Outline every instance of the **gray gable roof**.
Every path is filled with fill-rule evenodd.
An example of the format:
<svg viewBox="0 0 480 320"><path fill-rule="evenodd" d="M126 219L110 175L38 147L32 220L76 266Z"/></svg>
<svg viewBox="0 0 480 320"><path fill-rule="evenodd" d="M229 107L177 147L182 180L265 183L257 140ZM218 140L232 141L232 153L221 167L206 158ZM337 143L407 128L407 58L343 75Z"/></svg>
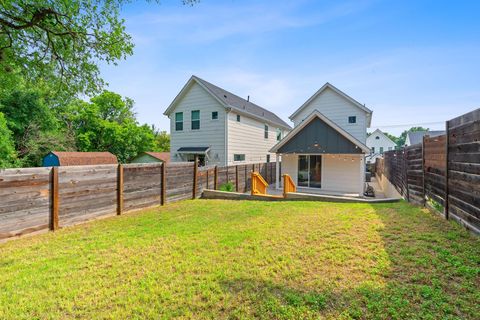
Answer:
<svg viewBox="0 0 480 320"><path fill-rule="evenodd" d="M289 130L292 128L274 113L267 110L251 102L223 89L208 82L196 76L192 77L199 82L209 90L218 99L230 107L234 110L247 115L251 115L255 117L264 119L267 121Z"/></svg>
<svg viewBox="0 0 480 320"><path fill-rule="evenodd" d="M427 135L431 137L434 137L439 136L445 134L445 131L439 130L437 131L424 131L408 132L407 134L411 145L422 143L423 139L424 136Z"/></svg>

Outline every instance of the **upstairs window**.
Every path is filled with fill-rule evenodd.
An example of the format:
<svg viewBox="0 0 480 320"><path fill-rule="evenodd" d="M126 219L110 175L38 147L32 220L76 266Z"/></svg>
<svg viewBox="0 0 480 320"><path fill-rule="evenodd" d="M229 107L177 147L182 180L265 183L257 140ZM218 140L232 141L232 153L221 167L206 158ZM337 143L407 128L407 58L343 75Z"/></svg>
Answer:
<svg viewBox="0 0 480 320"><path fill-rule="evenodd" d="M392 147L388 147L388 151L391 151L392 149Z"/></svg>
<svg viewBox="0 0 480 320"><path fill-rule="evenodd" d="M282 133L281 129L277 128L276 136L276 140L279 141L280 141L282 137Z"/></svg>
<svg viewBox="0 0 480 320"><path fill-rule="evenodd" d="M199 110L195 110L191 112L191 128L192 130L196 130L200 129L200 112Z"/></svg>
<svg viewBox="0 0 480 320"><path fill-rule="evenodd" d="M269 128L268 125L265 125L264 128L264 138L267 139L268 139L268 132Z"/></svg>
<svg viewBox="0 0 480 320"><path fill-rule="evenodd" d="M380 153L383 154L384 152L384 147L380 147Z"/></svg>
<svg viewBox="0 0 480 320"><path fill-rule="evenodd" d="M218 119L218 113L219 112L215 111L213 112L212 113L212 120L214 120Z"/></svg>
<svg viewBox="0 0 480 320"><path fill-rule="evenodd" d="M375 139L378 140L381 138L378 136L376 136Z"/></svg>
<svg viewBox="0 0 480 320"><path fill-rule="evenodd" d="M375 153L375 147L372 147L371 150L372 153Z"/></svg>
<svg viewBox="0 0 480 320"><path fill-rule="evenodd" d="M267 154L266 157L266 162L269 163L270 161L270 154Z"/></svg>
<svg viewBox="0 0 480 320"><path fill-rule="evenodd" d="M356 122L356 116L349 116L348 119L348 123L351 124L355 124Z"/></svg>
<svg viewBox="0 0 480 320"><path fill-rule="evenodd" d="M241 122L241 116L240 115L236 115L236 120L237 122Z"/></svg>
<svg viewBox="0 0 480 320"><path fill-rule="evenodd" d="M183 129L183 112L178 112L176 113L175 114L175 130L178 131L182 131Z"/></svg>

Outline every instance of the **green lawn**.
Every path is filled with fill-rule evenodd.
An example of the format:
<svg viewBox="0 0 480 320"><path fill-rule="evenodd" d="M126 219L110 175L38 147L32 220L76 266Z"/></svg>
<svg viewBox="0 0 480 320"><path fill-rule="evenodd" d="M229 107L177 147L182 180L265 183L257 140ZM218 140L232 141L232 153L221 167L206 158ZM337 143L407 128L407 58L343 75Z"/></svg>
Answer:
<svg viewBox="0 0 480 320"><path fill-rule="evenodd" d="M274 202L195 200L171 204L164 207L107 219L44 234L0 244L0 319L56 319L75 318L98 319L153 318L303 319L307 318L366 319L478 319L480 312L480 238L470 235L459 226L405 203L371 205L365 204L338 204L311 202Z"/></svg>

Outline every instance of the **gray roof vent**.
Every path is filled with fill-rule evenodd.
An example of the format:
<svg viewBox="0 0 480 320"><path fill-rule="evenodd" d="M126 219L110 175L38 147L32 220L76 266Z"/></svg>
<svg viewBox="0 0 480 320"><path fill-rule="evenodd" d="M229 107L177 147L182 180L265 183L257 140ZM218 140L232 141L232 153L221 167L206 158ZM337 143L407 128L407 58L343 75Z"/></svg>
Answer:
<svg viewBox="0 0 480 320"><path fill-rule="evenodd" d="M227 98L226 94L225 96L224 94L224 98Z"/></svg>

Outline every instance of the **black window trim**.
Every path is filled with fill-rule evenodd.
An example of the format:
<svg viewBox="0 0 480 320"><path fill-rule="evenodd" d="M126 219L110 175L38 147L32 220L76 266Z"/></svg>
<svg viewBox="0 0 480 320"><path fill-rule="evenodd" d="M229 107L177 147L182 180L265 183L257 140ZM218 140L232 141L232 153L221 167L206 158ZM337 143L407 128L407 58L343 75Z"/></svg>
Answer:
<svg viewBox="0 0 480 320"><path fill-rule="evenodd" d="M200 130L200 110L192 110L191 113L191 130ZM196 119L194 120L193 117L194 112L198 112L198 119ZM198 121L198 128L194 128L194 122L195 121L196 124Z"/></svg>
<svg viewBox="0 0 480 320"><path fill-rule="evenodd" d="M245 161L245 154L234 154L234 162L238 162ZM241 159L237 159L237 157L239 158Z"/></svg>
<svg viewBox="0 0 480 320"><path fill-rule="evenodd" d="M183 116L183 112L176 112L175 115L175 131L183 131L183 125L184 121ZM182 116L182 120L180 121L177 120L177 115L178 115L181 114ZM181 127L179 130L178 126L180 123Z"/></svg>

